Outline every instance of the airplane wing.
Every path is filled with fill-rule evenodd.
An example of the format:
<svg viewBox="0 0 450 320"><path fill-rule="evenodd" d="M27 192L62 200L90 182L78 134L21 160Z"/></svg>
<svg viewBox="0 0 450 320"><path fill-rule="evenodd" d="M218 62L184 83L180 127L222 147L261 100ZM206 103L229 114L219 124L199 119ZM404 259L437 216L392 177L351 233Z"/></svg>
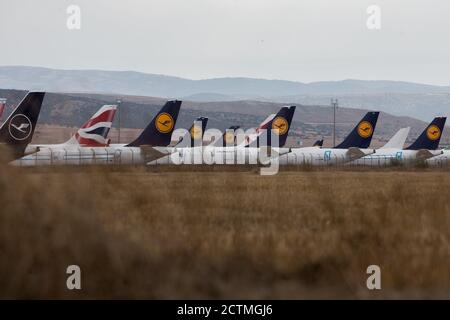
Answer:
<svg viewBox="0 0 450 320"><path fill-rule="evenodd" d="M437 155L435 151L433 152L429 150L425 149L421 149L417 151L416 158L418 160L425 160L433 157ZM442 150L440 154L444 153L442 152Z"/></svg>
<svg viewBox="0 0 450 320"><path fill-rule="evenodd" d="M345 157L349 160L347 161L352 161L363 157L369 154L371 154L363 151L359 148L355 147L350 147L352 148L349 148L345 155ZM371 152L371 153L375 153L373 152L375 151Z"/></svg>

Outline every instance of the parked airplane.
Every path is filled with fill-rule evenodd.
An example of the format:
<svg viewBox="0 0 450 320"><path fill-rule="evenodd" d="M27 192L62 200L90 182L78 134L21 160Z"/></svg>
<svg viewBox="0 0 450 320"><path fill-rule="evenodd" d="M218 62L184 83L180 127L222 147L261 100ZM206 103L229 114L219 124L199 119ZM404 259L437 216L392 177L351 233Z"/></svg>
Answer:
<svg viewBox="0 0 450 320"><path fill-rule="evenodd" d="M223 133L222 137L211 142L212 143L207 146L221 147L232 146L236 146L236 131L241 127L239 126L231 126Z"/></svg>
<svg viewBox="0 0 450 320"><path fill-rule="evenodd" d="M346 138L344 141L334 148L321 148L317 146L300 148L292 148L289 153L280 156L279 161L279 165L297 165L301 164L318 165L326 165L346 163L370 154L374 153L374 149L368 149L371 142L378 118L380 112L368 112Z"/></svg>
<svg viewBox="0 0 450 320"><path fill-rule="evenodd" d="M142 164L165 155L166 147L171 143L171 136L174 129L182 102L177 100L167 102L137 138L132 142L126 145L120 144L111 144L107 147L85 147L75 146L64 148L46 148L15 161L11 164L22 166L51 165L67 165L115 164L119 165Z"/></svg>
<svg viewBox="0 0 450 320"><path fill-rule="evenodd" d="M32 144L28 145L25 151L25 154L29 154L37 152L45 148L50 148L52 150L77 147L104 147L109 145L110 141L107 137L111 128L117 108L117 105L104 105L66 142L59 144Z"/></svg>
<svg viewBox="0 0 450 320"><path fill-rule="evenodd" d="M273 149L273 155L270 151L270 156L277 156L282 152L289 152L289 148L282 148L285 144L295 110L295 106L284 107L274 116L271 115L263 121L263 123L258 127L257 134L252 135L250 139L245 138L240 141L236 142L235 137L228 139L226 146L220 145L224 142L217 142L210 145L191 148L175 148L171 154L166 156L149 162L148 165L169 164L219 164L238 163L257 164L260 155L261 147ZM272 144L271 139L272 132L279 138L278 145ZM267 141L264 141L262 134L267 134ZM227 141L226 133L223 140ZM261 130L266 128L266 131Z"/></svg>
<svg viewBox="0 0 450 320"><path fill-rule="evenodd" d="M403 145L409 132L409 128L402 129L382 148L376 150L374 154L364 157L353 162L354 164L371 165L387 165L395 163L411 163L423 161L443 153L443 150L437 150L446 121L446 117L436 117L426 128L422 133L415 141L415 142L405 149L403 149ZM395 137L398 141L392 141Z"/></svg>
<svg viewBox="0 0 450 320"><path fill-rule="evenodd" d="M32 139L45 94L44 92L29 92L8 117L0 128L0 144L2 159L2 161L10 161L22 157L27 146Z"/></svg>
<svg viewBox="0 0 450 320"><path fill-rule="evenodd" d="M185 134L176 144L171 147L175 148L188 147L193 147L197 144L201 144L206 128L208 122L208 118L206 117L198 117L194 122L191 127Z"/></svg>
<svg viewBox="0 0 450 320"><path fill-rule="evenodd" d="M446 166L450 165L450 146L445 149L441 150L442 152L442 154L436 156L428 159L424 162L428 165L435 166Z"/></svg>

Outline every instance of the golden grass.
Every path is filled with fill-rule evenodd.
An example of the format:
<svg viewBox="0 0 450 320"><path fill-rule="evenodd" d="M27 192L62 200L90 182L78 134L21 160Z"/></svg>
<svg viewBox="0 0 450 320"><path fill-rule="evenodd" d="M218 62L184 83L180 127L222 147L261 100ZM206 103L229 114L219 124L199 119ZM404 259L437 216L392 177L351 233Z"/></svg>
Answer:
<svg viewBox="0 0 450 320"><path fill-rule="evenodd" d="M2 167L0 171L0 297L5 298L347 298L450 298L450 207L449 203L450 175L449 171L339 170L284 171L275 176L263 177L255 169L207 170L200 172L151 168L87 168L26 170L21 168ZM365 270L370 263L380 265L382 272L382 291L367 291ZM66 266L77 263L82 269L82 291L66 290Z"/></svg>

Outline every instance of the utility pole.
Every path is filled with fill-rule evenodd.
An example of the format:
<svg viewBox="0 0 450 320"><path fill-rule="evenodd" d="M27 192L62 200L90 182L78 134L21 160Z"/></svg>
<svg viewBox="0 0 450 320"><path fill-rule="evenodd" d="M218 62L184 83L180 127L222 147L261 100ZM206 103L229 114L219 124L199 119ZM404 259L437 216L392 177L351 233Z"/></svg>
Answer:
<svg viewBox="0 0 450 320"><path fill-rule="evenodd" d="M331 99L331 105L333 109L333 147L337 146L336 145L336 111L338 107L338 99Z"/></svg>
<svg viewBox="0 0 450 320"><path fill-rule="evenodd" d="M118 144L120 144L121 138L121 109L120 107L122 102L121 98L120 98L116 99L116 100L118 115Z"/></svg>

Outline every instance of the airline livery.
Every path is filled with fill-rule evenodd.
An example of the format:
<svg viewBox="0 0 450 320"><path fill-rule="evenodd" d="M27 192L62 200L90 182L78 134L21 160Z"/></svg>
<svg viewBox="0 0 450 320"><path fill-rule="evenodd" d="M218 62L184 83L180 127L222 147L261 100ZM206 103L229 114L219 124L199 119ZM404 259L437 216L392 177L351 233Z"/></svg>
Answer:
<svg viewBox="0 0 450 320"><path fill-rule="evenodd" d="M0 143L2 160L11 160L19 158L23 156L27 145L31 142L36 126L45 94L44 92L29 92L12 112L1 126L0 129Z"/></svg>
<svg viewBox="0 0 450 320"><path fill-rule="evenodd" d="M108 146L110 141L107 137L111 128L117 108L117 105L104 105L67 141L61 144L41 144L37 145L33 144L28 145L25 151L25 154L29 154L37 152L43 149L52 149L52 151L59 149L78 147L103 147Z"/></svg>
<svg viewBox="0 0 450 320"><path fill-rule="evenodd" d="M12 164L22 166L51 165L90 165L94 164L103 165L107 164L124 165L132 165L143 164L156 158L161 157L165 154L165 148L171 143L171 135L174 129L177 119L181 104L181 101L168 101L137 138L129 144L111 144L105 147L87 147L75 145L69 146L62 148L58 146L57 148L48 147L14 161Z"/></svg>
<svg viewBox="0 0 450 320"><path fill-rule="evenodd" d="M436 117L425 129L419 137L407 148L403 149L403 146L409 132L409 128L401 129L386 145L379 149L373 154L362 158L356 161L355 164L364 165L386 165L398 163L416 163L434 157L443 153L441 149L437 151L447 117Z"/></svg>
<svg viewBox="0 0 450 320"><path fill-rule="evenodd" d="M300 165L304 164L313 165L330 165L346 163L365 156L374 153L374 149L367 149L370 145L379 115L379 112L368 112L363 118L344 140L344 141L334 148L322 148L317 145L312 147L296 148L292 148L289 153L280 156L279 161L279 165Z"/></svg>

